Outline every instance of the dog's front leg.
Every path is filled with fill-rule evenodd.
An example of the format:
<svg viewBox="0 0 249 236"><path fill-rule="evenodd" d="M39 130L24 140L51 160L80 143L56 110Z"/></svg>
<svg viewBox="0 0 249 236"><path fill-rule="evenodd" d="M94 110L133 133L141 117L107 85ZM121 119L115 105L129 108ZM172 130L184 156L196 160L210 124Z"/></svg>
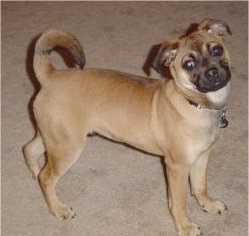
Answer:
<svg viewBox="0 0 249 236"><path fill-rule="evenodd" d="M208 161L211 151L212 150L209 150L203 154L196 162L192 167L190 173L190 177L192 196L193 194L196 198L198 202L205 212L212 213L210 214L215 214L219 213L220 215L223 211L227 210L227 206L223 203L217 200L215 200L209 197L207 191L207 171Z"/></svg>
<svg viewBox="0 0 249 236"><path fill-rule="evenodd" d="M187 182L188 184L188 179L190 168L187 164L177 163L169 163L168 164L166 160L167 180L168 188L169 208L179 235L182 236L196 236L201 235L199 227L193 222L189 218L186 213L186 201L185 197Z"/></svg>

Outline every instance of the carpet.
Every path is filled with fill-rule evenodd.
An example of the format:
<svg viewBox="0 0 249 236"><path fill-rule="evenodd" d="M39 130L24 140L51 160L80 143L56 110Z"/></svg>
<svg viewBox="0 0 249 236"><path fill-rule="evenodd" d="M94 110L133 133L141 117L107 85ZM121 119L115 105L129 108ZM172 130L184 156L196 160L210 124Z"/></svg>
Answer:
<svg viewBox="0 0 249 236"><path fill-rule="evenodd" d="M29 110L32 97L38 87L32 68L32 56L35 38L43 31L51 28L65 30L75 34L83 45L86 58L86 66L107 68L145 76L146 72L143 68L150 49L155 45L167 39L171 39L182 35L191 24L199 22L203 18L219 18L227 21L233 32L232 36L227 37L227 44L231 54L232 76L232 87L228 110L229 126L223 130L209 163L208 184L210 195L223 201L228 205L229 210L221 215L212 216L203 212L194 198L187 194L187 210L191 218L197 222L206 236L246 236L248 231L247 225L248 219L247 203L248 199L248 106L248 2L162 2L46 2L1 2L1 67L2 71L1 96L1 129L2 133L1 166L1 231L3 236L68 236L177 236L167 205L165 180L161 159L96 136L88 138L86 148L78 161L59 182L58 194L62 201L74 207L78 216L74 220L59 221L50 214L37 182L33 180L25 164L21 147L34 136L34 130ZM60 57L55 56L54 63L59 67L66 67ZM150 76L160 79L160 75L151 69Z"/></svg>

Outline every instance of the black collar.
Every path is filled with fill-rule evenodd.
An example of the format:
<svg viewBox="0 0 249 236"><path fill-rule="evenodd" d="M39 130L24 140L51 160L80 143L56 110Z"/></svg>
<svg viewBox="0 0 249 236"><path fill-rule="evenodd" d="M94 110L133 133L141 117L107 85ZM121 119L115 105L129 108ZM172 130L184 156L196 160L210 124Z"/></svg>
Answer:
<svg viewBox="0 0 249 236"><path fill-rule="evenodd" d="M186 99L189 103L191 105L199 109L202 109L207 111L218 112L222 112L226 111L225 107L223 107L219 109L214 109L206 107L195 102L186 98Z"/></svg>
<svg viewBox="0 0 249 236"><path fill-rule="evenodd" d="M192 105L196 107L196 108L200 105L195 102L188 99L187 99L190 105Z"/></svg>

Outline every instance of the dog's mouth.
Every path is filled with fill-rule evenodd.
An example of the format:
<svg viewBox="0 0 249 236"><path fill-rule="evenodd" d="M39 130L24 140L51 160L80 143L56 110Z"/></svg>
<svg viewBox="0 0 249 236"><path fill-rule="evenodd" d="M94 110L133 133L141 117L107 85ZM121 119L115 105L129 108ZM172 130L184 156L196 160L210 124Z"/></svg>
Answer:
<svg viewBox="0 0 249 236"><path fill-rule="evenodd" d="M197 79L195 83L197 90L203 93L211 92L216 91L226 86L228 82L229 82L231 78L231 74L229 68L226 66L224 66L219 68L213 67L210 68L203 73L200 73L197 77Z"/></svg>

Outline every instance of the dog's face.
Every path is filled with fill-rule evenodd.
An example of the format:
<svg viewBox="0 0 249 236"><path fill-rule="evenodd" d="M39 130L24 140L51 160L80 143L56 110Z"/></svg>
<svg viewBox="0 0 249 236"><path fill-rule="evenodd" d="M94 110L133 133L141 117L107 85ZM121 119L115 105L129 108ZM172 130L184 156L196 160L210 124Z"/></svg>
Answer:
<svg viewBox="0 0 249 236"><path fill-rule="evenodd" d="M230 30L228 26L225 22L218 20L205 20L198 26L197 30L190 34L179 39L166 43L161 48L154 66L157 68L161 66L169 66L172 75L175 80L180 86L189 91L205 94L207 97L212 93L228 86L231 76L229 67L230 61L228 52L223 41L223 37L225 33L230 33Z"/></svg>

